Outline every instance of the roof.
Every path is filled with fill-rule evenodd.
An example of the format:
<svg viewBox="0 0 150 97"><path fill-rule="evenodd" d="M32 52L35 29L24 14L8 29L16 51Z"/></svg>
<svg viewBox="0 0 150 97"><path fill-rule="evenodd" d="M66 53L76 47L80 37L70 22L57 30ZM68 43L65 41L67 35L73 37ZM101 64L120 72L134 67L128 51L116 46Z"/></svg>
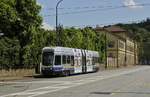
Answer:
<svg viewBox="0 0 150 97"><path fill-rule="evenodd" d="M109 32L125 32L127 31L121 28L122 27L114 26L110 26L108 27L104 27L105 30Z"/></svg>
<svg viewBox="0 0 150 97"><path fill-rule="evenodd" d="M94 29L97 31L104 31L104 28L102 27L98 27L98 26Z"/></svg>
<svg viewBox="0 0 150 97"><path fill-rule="evenodd" d="M126 32L126 30L118 26L108 26L104 27L96 27L95 30L98 31L106 31L112 33L119 33Z"/></svg>

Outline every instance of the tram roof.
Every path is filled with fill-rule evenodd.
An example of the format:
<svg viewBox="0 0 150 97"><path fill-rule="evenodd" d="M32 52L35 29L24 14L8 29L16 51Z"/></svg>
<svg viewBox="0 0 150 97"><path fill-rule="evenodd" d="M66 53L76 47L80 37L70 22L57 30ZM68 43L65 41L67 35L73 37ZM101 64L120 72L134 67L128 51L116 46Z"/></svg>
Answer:
<svg viewBox="0 0 150 97"><path fill-rule="evenodd" d="M67 54L72 55L74 54L74 51L80 53L81 53L81 50L83 49L72 48L66 47L62 47L56 46L58 47L45 47L44 46L43 51L54 51L60 54L60 53L65 55L69 55ZM92 56L98 57L99 55L97 51L85 50L87 54L92 54Z"/></svg>

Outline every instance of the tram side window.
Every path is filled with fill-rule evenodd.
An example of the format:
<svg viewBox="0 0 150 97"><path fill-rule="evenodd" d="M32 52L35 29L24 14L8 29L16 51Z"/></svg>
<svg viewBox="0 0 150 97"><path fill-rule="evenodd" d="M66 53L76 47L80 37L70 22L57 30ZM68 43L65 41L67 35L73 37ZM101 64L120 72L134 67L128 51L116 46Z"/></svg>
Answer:
<svg viewBox="0 0 150 97"><path fill-rule="evenodd" d="M92 63L94 66L95 62L94 57L92 57Z"/></svg>
<svg viewBox="0 0 150 97"><path fill-rule="evenodd" d="M74 56L71 56L71 66L74 66Z"/></svg>
<svg viewBox="0 0 150 97"><path fill-rule="evenodd" d="M70 56L67 56L67 64L70 64Z"/></svg>
<svg viewBox="0 0 150 97"><path fill-rule="evenodd" d="M63 64L66 64L66 57L67 56L63 55Z"/></svg>
<svg viewBox="0 0 150 97"><path fill-rule="evenodd" d="M56 55L55 58L55 65L61 65L61 56L60 55Z"/></svg>

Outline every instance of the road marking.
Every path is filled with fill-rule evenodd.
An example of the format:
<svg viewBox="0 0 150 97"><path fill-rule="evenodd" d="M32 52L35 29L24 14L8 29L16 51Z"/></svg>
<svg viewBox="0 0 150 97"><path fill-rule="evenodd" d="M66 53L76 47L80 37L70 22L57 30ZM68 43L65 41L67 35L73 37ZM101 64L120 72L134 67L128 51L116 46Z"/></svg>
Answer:
<svg viewBox="0 0 150 97"><path fill-rule="evenodd" d="M6 95L0 96L1 97L6 97L10 96L8 97L13 96L18 96L25 95L23 96L28 95L32 95L31 97L35 97L33 95L37 95L45 94L52 91L62 90L63 89L68 88L68 86L61 86L57 87L56 85L56 87L52 86L47 86L49 87L43 87L35 89L29 90L27 90L23 92L14 93ZM29 97L31 96L27 96ZM50 90L51 89L53 90ZM40 90L40 91L39 92L39 90ZM50 91L47 91L48 90Z"/></svg>
<svg viewBox="0 0 150 97"><path fill-rule="evenodd" d="M100 77L95 79L95 77L91 78L87 78L82 80L74 81L70 82L72 81L68 82L70 81L57 81L61 83L62 82L63 82L62 85L64 86L58 86L61 84L58 84L50 86L38 88L24 91L24 92L13 93L11 94L0 96L1 97L5 97L18 95L18 96L22 94L22 93L25 94L25 93L29 95L30 94L32 95L28 96L29 97L33 97L49 93L58 91L69 88L79 86L84 84L91 83L93 82L102 80L111 78L116 77L123 75L132 73L143 70L147 70L150 69L150 67L142 67L144 68L139 68L134 70L124 71L120 73L116 73L111 75ZM49 81L35 81L35 82L33 81L32 83L36 83L43 82L41 83L46 82L51 82ZM45 90L45 91L39 91L40 90ZM48 89L52 89L53 90L51 90ZM31 91L33 93L30 93ZM30 82L25 82L28 83ZM19 83L21 83L20 81ZM48 90L49 90L48 92L47 90ZM38 91L38 94L37 92Z"/></svg>

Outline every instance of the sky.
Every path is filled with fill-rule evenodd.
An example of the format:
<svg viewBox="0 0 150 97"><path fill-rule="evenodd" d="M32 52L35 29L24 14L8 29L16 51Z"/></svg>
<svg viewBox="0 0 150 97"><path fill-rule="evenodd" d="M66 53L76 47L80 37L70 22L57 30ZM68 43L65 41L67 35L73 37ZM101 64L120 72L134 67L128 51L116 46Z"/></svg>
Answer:
<svg viewBox="0 0 150 97"><path fill-rule="evenodd" d="M150 17L150 11L149 13L150 5L150 0L64 0L60 3L58 11L58 23L64 26L65 27L73 27L71 26L78 27L90 26L94 27L97 25L101 26L106 25L110 25L118 23L128 23L141 21L149 17ZM50 29L56 28L55 27L55 20L56 22L55 13L55 9L56 5L59 0L37 0L38 4L42 6L41 15L43 18L43 27Z"/></svg>

